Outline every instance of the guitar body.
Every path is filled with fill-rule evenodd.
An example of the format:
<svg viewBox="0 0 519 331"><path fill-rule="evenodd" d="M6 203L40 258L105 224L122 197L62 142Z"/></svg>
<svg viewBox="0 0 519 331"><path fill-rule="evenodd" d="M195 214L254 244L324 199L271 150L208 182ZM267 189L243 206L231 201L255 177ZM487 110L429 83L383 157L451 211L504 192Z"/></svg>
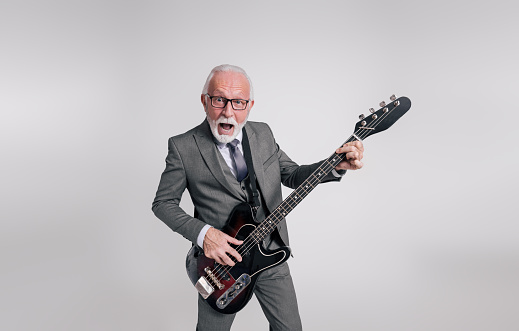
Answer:
<svg viewBox="0 0 519 331"><path fill-rule="evenodd" d="M285 262L290 257L290 248L284 247L270 251L261 247L261 243L251 244L246 254L242 254L242 261L232 267L220 265L213 260L205 256L202 249L197 246L191 248L186 258L186 267L189 278L196 287L206 282L213 288L214 292L210 293L205 299L212 308L221 313L228 314L236 313L244 307L252 297L253 291L258 275L263 271ZM231 213L227 224L221 231L239 240L245 240L257 227L251 207L246 202L236 206ZM202 297L206 296L201 292Z"/></svg>

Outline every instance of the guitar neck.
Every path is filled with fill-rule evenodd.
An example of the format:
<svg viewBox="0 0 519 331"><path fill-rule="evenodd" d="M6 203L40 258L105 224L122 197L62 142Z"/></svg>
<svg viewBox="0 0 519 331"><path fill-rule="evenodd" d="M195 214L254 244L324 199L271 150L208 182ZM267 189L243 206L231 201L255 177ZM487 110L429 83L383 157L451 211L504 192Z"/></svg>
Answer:
<svg viewBox="0 0 519 331"><path fill-rule="evenodd" d="M326 177L340 162L344 160L345 154L338 154L334 152L332 155L322 162L320 166L280 204L264 221L260 223L250 235L258 243L267 237L276 227L303 199L307 197L314 188L321 182L322 178ZM345 143L346 143L358 140L353 134Z"/></svg>
<svg viewBox="0 0 519 331"><path fill-rule="evenodd" d="M316 186L344 159L345 155L341 154L333 153L298 187L261 223L251 232L250 236L255 242L259 243L276 228L276 227ZM411 106L411 101L406 97L401 97L397 99L393 94L390 98L391 103L387 104L383 102L380 103L381 108L377 111L370 109L371 114L367 116L362 115L358 118L362 119L356 124L354 132L345 143L364 139L373 134L386 130L390 127L402 116L408 111Z"/></svg>

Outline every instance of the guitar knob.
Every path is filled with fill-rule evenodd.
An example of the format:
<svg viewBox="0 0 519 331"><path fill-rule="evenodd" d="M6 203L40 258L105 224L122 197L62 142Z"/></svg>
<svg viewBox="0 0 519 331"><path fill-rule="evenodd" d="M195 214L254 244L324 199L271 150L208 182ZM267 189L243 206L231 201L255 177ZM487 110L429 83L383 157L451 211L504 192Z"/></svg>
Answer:
<svg viewBox="0 0 519 331"><path fill-rule="evenodd" d="M385 107L386 105L387 104L383 101L382 102L381 101L379 105L381 106L379 107Z"/></svg>
<svg viewBox="0 0 519 331"><path fill-rule="evenodd" d="M397 100L396 99L396 98L395 94L394 94L390 96L390 100L393 101Z"/></svg>
<svg viewBox="0 0 519 331"><path fill-rule="evenodd" d="M372 114L373 113L375 112L374 108L370 108L369 110Z"/></svg>
<svg viewBox="0 0 519 331"><path fill-rule="evenodd" d="M359 119L362 120L366 117L364 116L366 115L362 114L360 116L359 114Z"/></svg>

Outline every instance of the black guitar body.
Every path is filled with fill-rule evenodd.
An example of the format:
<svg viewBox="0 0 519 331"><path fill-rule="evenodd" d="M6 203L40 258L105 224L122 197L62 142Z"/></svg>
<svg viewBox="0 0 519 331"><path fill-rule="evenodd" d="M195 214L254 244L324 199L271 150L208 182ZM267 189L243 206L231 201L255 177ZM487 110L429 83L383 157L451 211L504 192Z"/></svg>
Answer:
<svg viewBox="0 0 519 331"><path fill-rule="evenodd" d="M238 262L234 267L220 265L213 260L205 256L202 249L197 246L193 246L188 253L186 260L186 267L189 278L196 287L202 286L196 283L206 284L206 288L211 287L214 291L205 298L208 304L217 311L226 314L236 313L244 307L252 297L254 287L258 276L261 272L286 261L290 255L290 248L282 247L276 250L268 251L261 247L261 243L252 242L250 238L240 246L235 247L242 256L242 262ZM246 203L241 203L233 209L226 226L221 230L225 233L240 240L245 240L257 227L251 207Z"/></svg>

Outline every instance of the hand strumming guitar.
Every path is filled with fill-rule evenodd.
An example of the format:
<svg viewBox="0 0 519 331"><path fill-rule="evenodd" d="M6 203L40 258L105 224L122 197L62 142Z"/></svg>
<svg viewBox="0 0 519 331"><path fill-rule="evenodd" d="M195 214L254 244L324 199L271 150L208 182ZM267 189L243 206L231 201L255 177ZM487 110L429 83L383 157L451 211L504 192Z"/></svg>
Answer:
<svg viewBox="0 0 519 331"><path fill-rule="evenodd" d="M207 231L205 236L203 244L204 255L214 260L218 263L225 265L234 266L235 264L228 254L234 257L238 262L242 261L241 255L233 248L229 244L239 245L243 243L243 241L238 240L212 227Z"/></svg>

